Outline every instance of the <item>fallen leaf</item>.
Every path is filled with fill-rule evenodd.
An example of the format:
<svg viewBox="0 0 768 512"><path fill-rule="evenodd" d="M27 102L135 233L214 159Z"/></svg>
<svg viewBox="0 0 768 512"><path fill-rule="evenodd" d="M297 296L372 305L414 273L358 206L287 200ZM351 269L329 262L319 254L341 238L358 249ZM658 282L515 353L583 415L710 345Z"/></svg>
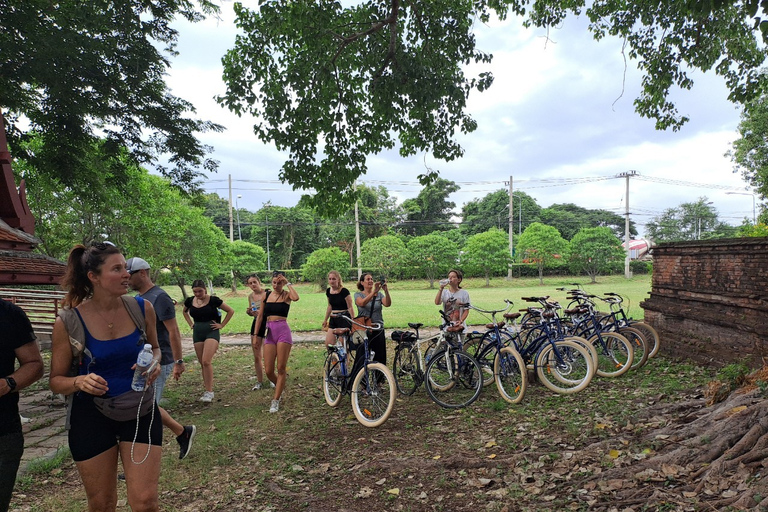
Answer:
<svg viewBox="0 0 768 512"><path fill-rule="evenodd" d="M620 451L613 449L609 451L609 455L610 457L615 459L619 457L621 453Z"/></svg>
<svg viewBox="0 0 768 512"><path fill-rule="evenodd" d="M485 445L486 449L487 448L493 447L498 445L497 444L494 440L487 442Z"/></svg>
<svg viewBox="0 0 768 512"><path fill-rule="evenodd" d="M393 495L397 495L396 496L400 494L400 489L398 488L394 488L389 490L386 492Z"/></svg>
<svg viewBox="0 0 768 512"><path fill-rule="evenodd" d="M382 485L386 482L386 478L383 478L375 482L377 486L378 485Z"/></svg>
<svg viewBox="0 0 768 512"><path fill-rule="evenodd" d="M495 454L491 454L487 456L487 458L492 459L496 458L497 455Z"/></svg>

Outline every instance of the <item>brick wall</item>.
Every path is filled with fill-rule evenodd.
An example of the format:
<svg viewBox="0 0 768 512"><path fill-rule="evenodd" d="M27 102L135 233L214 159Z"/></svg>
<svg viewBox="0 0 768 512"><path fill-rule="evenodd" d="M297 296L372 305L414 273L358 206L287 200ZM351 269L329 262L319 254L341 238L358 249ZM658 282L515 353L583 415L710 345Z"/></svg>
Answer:
<svg viewBox="0 0 768 512"><path fill-rule="evenodd" d="M662 353L669 356L688 358L700 363L721 366L731 362L745 360L753 367L761 366L764 357L768 363L768 238L741 238L661 244L653 249L653 276L650 297L641 304L645 311L645 320L658 330L660 336Z"/></svg>

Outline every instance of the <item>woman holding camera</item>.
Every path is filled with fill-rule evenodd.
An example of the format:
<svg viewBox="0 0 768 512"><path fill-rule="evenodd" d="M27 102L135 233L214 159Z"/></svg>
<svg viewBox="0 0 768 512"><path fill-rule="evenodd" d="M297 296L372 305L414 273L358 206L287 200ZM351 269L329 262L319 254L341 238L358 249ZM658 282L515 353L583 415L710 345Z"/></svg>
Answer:
<svg viewBox="0 0 768 512"><path fill-rule="evenodd" d="M386 349L386 338L383 325L382 307L391 307L391 299L386 281L383 277L378 281L374 281L372 274L368 273L363 273L357 284L358 292L355 293L354 300L358 308L358 316L365 316L370 318L372 322L381 324L382 329L369 331L369 349L374 352L374 361L382 363L386 366L387 362Z"/></svg>
<svg viewBox="0 0 768 512"><path fill-rule="evenodd" d="M264 340L263 351L265 370L268 378L275 387L274 395L269 412L274 413L278 412L282 393L285 387L287 376L287 363L293 344L291 331L287 323L287 319L291 302L299 301L299 295L283 273L275 271L272 278L272 291L268 290L259 310L254 332L259 332L261 325L266 324L266 336Z"/></svg>

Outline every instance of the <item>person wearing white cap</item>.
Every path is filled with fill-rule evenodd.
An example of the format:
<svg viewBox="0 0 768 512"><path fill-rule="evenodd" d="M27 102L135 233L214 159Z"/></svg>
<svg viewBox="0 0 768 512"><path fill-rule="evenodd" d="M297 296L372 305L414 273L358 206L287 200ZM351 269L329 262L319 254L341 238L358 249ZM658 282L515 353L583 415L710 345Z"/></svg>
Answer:
<svg viewBox="0 0 768 512"><path fill-rule="evenodd" d="M150 265L143 259L136 256L127 260L126 268L130 276L129 284L133 290L137 291L139 296L153 304L156 313L158 342L161 350L161 365L162 371L156 382L156 402L159 406L167 379L172 373L175 380L179 380L186 367L182 355L181 337L176 317L175 306L169 295L161 288L155 285L149 275ZM195 425L185 426L173 419L165 409L159 407L163 425L174 433L180 448L179 459L184 459L190 451L196 431Z"/></svg>

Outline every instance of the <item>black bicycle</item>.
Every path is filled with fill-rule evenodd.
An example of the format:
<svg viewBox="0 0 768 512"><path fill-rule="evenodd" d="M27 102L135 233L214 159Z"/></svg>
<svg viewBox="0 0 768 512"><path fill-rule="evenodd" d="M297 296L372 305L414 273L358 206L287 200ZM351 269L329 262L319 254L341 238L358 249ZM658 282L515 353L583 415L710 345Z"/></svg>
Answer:
<svg viewBox="0 0 768 512"><path fill-rule="evenodd" d="M345 318L350 324L350 328L338 328L333 330L337 343L329 347L324 366L323 389L326 402L333 407L338 406L343 395L350 394L353 412L358 421L366 427L377 427L384 423L390 415L394 407L396 392L395 380L391 372L385 365L372 361L373 354L369 349L367 330L381 330L382 324L367 326L340 314L336 317ZM353 363L349 353L353 349L356 353Z"/></svg>

